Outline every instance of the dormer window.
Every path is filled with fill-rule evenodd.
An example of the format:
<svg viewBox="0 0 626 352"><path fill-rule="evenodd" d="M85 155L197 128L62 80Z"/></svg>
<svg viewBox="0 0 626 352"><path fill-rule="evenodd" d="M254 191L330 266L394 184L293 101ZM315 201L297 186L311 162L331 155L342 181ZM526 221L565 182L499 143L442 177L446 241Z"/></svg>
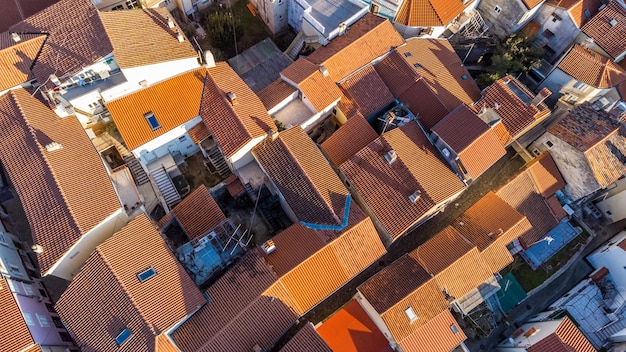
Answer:
<svg viewBox="0 0 626 352"><path fill-rule="evenodd" d="M152 129L154 131L160 128L161 126L158 121L156 117L153 112L149 112L145 114L144 115L144 116Z"/></svg>
<svg viewBox="0 0 626 352"><path fill-rule="evenodd" d="M116 343L118 347L122 346L132 335L132 332L127 328L126 328L120 332L115 339Z"/></svg>
<svg viewBox="0 0 626 352"><path fill-rule="evenodd" d="M137 273L137 278L138 278L140 282L144 282L148 280L157 274L157 271L152 267L149 268L139 273Z"/></svg>

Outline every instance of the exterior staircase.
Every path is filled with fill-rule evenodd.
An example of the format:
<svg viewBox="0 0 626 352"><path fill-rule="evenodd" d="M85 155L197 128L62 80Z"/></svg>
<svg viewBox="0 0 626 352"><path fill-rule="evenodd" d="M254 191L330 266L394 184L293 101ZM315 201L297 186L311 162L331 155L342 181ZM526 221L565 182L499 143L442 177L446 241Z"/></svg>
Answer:
<svg viewBox="0 0 626 352"><path fill-rule="evenodd" d="M139 186L149 182L148 176L138 160L132 154L128 156L124 155L123 158L131 173L134 179L136 184Z"/></svg>
<svg viewBox="0 0 626 352"><path fill-rule="evenodd" d="M181 198L172 181L165 169L162 167L152 171L150 176L154 181L168 206L172 207L171 206L179 202L180 202Z"/></svg>
<svg viewBox="0 0 626 352"><path fill-rule="evenodd" d="M258 192L254 190L250 184L251 183L246 183L244 186L245 189L249 197L252 201L252 202L256 202Z"/></svg>
<svg viewBox="0 0 626 352"><path fill-rule="evenodd" d="M219 148L215 147L210 149L207 154L209 159L220 175L222 176L226 175L230 173L230 169Z"/></svg>
<svg viewBox="0 0 626 352"><path fill-rule="evenodd" d="M291 58L293 60L295 60L302 49L305 43L305 37L303 31L299 32L285 52L285 54Z"/></svg>

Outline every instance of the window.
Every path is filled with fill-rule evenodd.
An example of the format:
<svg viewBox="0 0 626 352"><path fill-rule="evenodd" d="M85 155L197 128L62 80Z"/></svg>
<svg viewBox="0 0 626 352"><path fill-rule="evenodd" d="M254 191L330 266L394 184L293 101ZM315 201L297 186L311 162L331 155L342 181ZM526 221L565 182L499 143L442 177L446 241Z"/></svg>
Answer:
<svg viewBox="0 0 626 352"><path fill-rule="evenodd" d="M36 315L40 325L42 326L40 327L46 327L44 328L50 327L50 323L45 315L42 315L38 313Z"/></svg>
<svg viewBox="0 0 626 352"><path fill-rule="evenodd" d="M123 10L124 8L124 6L122 5L116 5L118 6L113 6L115 7L111 8L111 11Z"/></svg>
<svg viewBox="0 0 626 352"><path fill-rule="evenodd" d="M461 76L462 80L467 80L468 78L468 76L464 74L464 75Z"/></svg>
<svg viewBox="0 0 626 352"><path fill-rule="evenodd" d="M495 6L493 10L496 15L499 15L500 14L502 10L499 6Z"/></svg>
<svg viewBox="0 0 626 352"><path fill-rule="evenodd" d="M451 324L450 327L451 330L455 335L459 333L459 331L457 327L455 326L457 325Z"/></svg>
<svg viewBox="0 0 626 352"><path fill-rule="evenodd" d="M584 83L579 81L573 85L573 88L580 90L584 90L587 89L588 86Z"/></svg>
<svg viewBox="0 0 626 352"><path fill-rule="evenodd" d="M139 8L137 0L127 0L126 3L127 8L130 9Z"/></svg>
<svg viewBox="0 0 626 352"><path fill-rule="evenodd" d="M71 336L66 332L59 332L59 335L62 341L68 342L72 342Z"/></svg>
<svg viewBox="0 0 626 352"><path fill-rule="evenodd" d="M179 142L184 142L188 139L187 138L186 136L182 136L178 138Z"/></svg>
<svg viewBox="0 0 626 352"><path fill-rule="evenodd" d="M131 337L132 333L128 328L126 328L121 332L119 333L115 339L116 342L118 347L121 346Z"/></svg>
<svg viewBox="0 0 626 352"><path fill-rule="evenodd" d="M585 8L584 13L585 17L588 19L590 19L592 16L590 10L586 9Z"/></svg>
<svg viewBox="0 0 626 352"><path fill-rule="evenodd" d="M554 22L561 21L562 19L558 14L554 13L552 13L552 22Z"/></svg>
<svg viewBox="0 0 626 352"><path fill-rule="evenodd" d="M548 148L552 148L553 147L553 143L549 140L548 139L545 143L545 144Z"/></svg>
<svg viewBox="0 0 626 352"><path fill-rule="evenodd" d="M20 293L20 291L18 289L16 283L9 279L7 279L7 281L10 291L16 293Z"/></svg>
<svg viewBox="0 0 626 352"><path fill-rule="evenodd" d="M409 319L409 320L411 323L417 320L418 320L419 317L417 315L414 311L412 307L409 307L405 309L405 313Z"/></svg>
<svg viewBox="0 0 626 352"><path fill-rule="evenodd" d="M412 55L413 54L409 51L407 52L405 52L404 55L406 57L411 57Z"/></svg>
<svg viewBox="0 0 626 352"><path fill-rule="evenodd" d="M41 288L39 290L40 295L43 297L48 297L45 290Z"/></svg>
<svg viewBox="0 0 626 352"><path fill-rule="evenodd" d="M414 67L418 69L421 68L422 68L422 65L420 63L416 63L415 62Z"/></svg>
<svg viewBox="0 0 626 352"><path fill-rule="evenodd" d="M553 32L548 29L547 30L546 28L542 34L546 39L550 39L554 37L556 35Z"/></svg>
<svg viewBox="0 0 626 352"><path fill-rule="evenodd" d="M26 295L32 296L34 293L32 288L30 284L24 283L23 284L24 290Z"/></svg>
<svg viewBox="0 0 626 352"><path fill-rule="evenodd" d="M65 327L62 322L60 318L56 317L53 316L52 319L53 322L56 327L59 328L64 329Z"/></svg>
<svg viewBox="0 0 626 352"><path fill-rule="evenodd" d="M137 274L137 276L140 282L144 282L151 278L157 274L156 270L153 268L151 267Z"/></svg>
<svg viewBox="0 0 626 352"><path fill-rule="evenodd" d="M34 321L31 314L27 312L24 312L23 315L25 321L28 326L35 326L35 322Z"/></svg>
<svg viewBox="0 0 626 352"><path fill-rule="evenodd" d="M152 112L149 112L144 115L144 116L149 124L153 131L159 129L161 126L157 120L155 116Z"/></svg>
<svg viewBox="0 0 626 352"><path fill-rule="evenodd" d="M48 311L53 313L55 312L54 309L53 305L49 303L45 303L45 305Z"/></svg>

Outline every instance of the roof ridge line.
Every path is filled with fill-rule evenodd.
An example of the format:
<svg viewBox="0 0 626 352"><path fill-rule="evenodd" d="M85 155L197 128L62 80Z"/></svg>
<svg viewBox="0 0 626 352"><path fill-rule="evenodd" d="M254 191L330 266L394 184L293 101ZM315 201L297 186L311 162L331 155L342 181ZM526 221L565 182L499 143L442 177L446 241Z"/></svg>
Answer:
<svg viewBox="0 0 626 352"><path fill-rule="evenodd" d="M206 69L207 75L211 80L214 84L218 91L222 93L221 99L231 112L235 115L236 119L235 119L237 124L241 125L250 139L253 139L253 136L241 119L239 115L232 104L227 101L225 96L227 92L224 91L210 73L209 69ZM204 92L204 85L203 87L203 94ZM202 103L199 105L202 106ZM248 142L245 142L244 145ZM257 94L253 92L253 94Z"/></svg>

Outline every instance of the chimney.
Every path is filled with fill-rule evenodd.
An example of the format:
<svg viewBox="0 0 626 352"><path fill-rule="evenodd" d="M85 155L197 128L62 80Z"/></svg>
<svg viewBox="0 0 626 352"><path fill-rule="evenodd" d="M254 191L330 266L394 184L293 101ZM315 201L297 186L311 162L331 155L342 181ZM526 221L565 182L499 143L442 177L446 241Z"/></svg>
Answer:
<svg viewBox="0 0 626 352"><path fill-rule="evenodd" d="M345 22L341 22L339 25L339 35L341 35L345 34L347 25L346 27L346 25Z"/></svg>
<svg viewBox="0 0 626 352"><path fill-rule="evenodd" d="M184 41L184 37L182 33L178 30L177 29L176 34L177 38L179 42L183 42Z"/></svg>
<svg viewBox="0 0 626 352"><path fill-rule="evenodd" d="M209 68L212 68L216 66L215 60L213 55L211 51L210 50L206 50L204 53L204 61L205 65Z"/></svg>
<svg viewBox="0 0 626 352"><path fill-rule="evenodd" d="M540 90L537 94L532 100L530 104L530 105L534 106L538 106L540 104L548 97L553 93L547 88L545 86L544 88Z"/></svg>
<svg viewBox="0 0 626 352"><path fill-rule="evenodd" d="M384 156L390 166L397 158L397 152L396 154L395 150L389 150Z"/></svg>
<svg viewBox="0 0 626 352"><path fill-rule="evenodd" d="M329 73L327 69L324 65L320 65L319 70L323 75L324 77L328 77L329 75Z"/></svg>
<svg viewBox="0 0 626 352"><path fill-rule="evenodd" d="M174 22L170 16L167 16L167 22L168 26L170 29L174 29L175 27Z"/></svg>
<svg viewBox="0 0 626 352"><path fill-rule="evenodd" d="M238 101L235 93L231 92L230 92L226 94L226 96L228 100L231 104L233 106L234 106L238 105Z"/></svg>
<svg viewBox="0 0 626 352"><path fill-rule="evenodd" d="M280 133L271 129L267 132L267 133L269 137L270 137L272 141L274 141L278 138L279 134Z"/></svg>
<svg viewBox="0 0 626 352"><path fill-rule="evenodd" d="M21 40L21 38L19 34L15 32L13 32L12 34L11 32L11 36L14 42L20 42Z"/></svg>
<svg viewBox="0 0 626 352"><path fill-rule="evenodd" d="M421 191L419 190L408 196L410 202L414 204L420 199L421 195Z"/></svg>
<svg viewBox="0 0 626 352"><path fill-rule="evenodd" d="M264 253L268 255L276 250L276 247L273 241L273 240L270 239L262 244L261 247Z"/></svg>
<svg viewBox="0 0 626 352"><path fill-rule="evenodd" d="M34 253L39 254L43 253L44 252L44 248L43 246L38 244L34 244L31 248Z"/></svg>
<svg viewBox="0 0 626 352"><path fill-rule="evenodd" d="M147 88L148 83L147 85L147 80L143 80L139 82L139 84L140 86L145 88L146 86Z"/></svg>

